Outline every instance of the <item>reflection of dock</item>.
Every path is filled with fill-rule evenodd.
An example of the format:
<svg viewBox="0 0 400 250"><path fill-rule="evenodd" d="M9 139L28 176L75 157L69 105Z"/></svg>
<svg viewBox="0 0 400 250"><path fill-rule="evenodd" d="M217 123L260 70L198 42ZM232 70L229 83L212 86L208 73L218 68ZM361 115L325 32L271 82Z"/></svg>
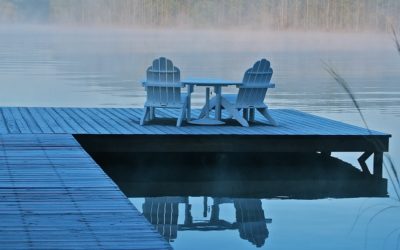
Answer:
<svg viewBox="0 0 400 250"><path fill-rule="evenodd" d="M266 224L271 222L271 219L266 219L259 199L233 198L213 198L213 204L211 205L210 218L209 220L194 221L191 210L191 206L188 197L153 197L151 198L146 198L143 207L143 214L156 228L159 232L162 235L169 241L175 240L178 236L178 231L211 231L238 230L241 238L250 242L258 247L263 246L269 233ZM234 204L236 212L236 222L230 222L220 219L220 204ZM184 220L183 224L178 224L179 211L178 206L180 203L185 205ZM204 209L203 216L207 218L207 198L204 196Z"/></svg>
<svg viewBox="0 0 400 250"><path fill-rule="evenodd" d="M387 197L387 181L364 173L350 164L336 158L316 153L312 154L274 153L226 153L214 154L144 153L126 155L122 154L93 154L96 160L124 192L128 196L133 197L162 196L203 196L265 198L283 197L301 199L314 199L330 197L342 198L357 197Z"/></svg>

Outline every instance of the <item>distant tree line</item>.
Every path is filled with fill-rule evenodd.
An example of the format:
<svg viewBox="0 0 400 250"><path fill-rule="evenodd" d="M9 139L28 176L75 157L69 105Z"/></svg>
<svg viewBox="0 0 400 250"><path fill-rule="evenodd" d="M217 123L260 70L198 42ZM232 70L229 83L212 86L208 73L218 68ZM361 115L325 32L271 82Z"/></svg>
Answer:
<svg viewBox="0 0 400 250"><path fill-rule="evenodd" d="M3 22L47 22L49 18L49 0L0 0L0 23Z"/></svg>
<svg viewBox="0 0 400 250"><path fill-rule="evenodd" d="M242 27L258 29L285 30L363 31L368 30L386 31L390 30L391 25L400 26L400 0L33 0L0 0L0 21L15 18L22 7L33 3L42 2L36 7L45 8L48 13L45 18L50 23L103 25L174 27L179 26L209 28L231 28Z"/></svg>

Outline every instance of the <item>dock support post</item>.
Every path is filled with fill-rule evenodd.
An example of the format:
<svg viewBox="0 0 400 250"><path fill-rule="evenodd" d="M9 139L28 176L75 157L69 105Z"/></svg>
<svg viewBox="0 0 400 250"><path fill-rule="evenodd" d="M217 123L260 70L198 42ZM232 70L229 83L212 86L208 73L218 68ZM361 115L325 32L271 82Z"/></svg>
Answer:
<svg viewBox="0 0 400 250"><path fill-rule="evenodd" d="M358 159L358 161L361 167L363 172L367 174L371 175L371 173L368 168L368 166L367 166L365 161L374 153L370 152L364 152Z"/></svg>
<svg viewBox="0 0 400 250"><path fill-rule="evenodd" d="M331 156L332 152L328 151L321 151L320 154L325 157L327 157Z"/></svg>
<svg viewBox="0 0 400 250"><path fill-rule="evenodd" d="M379 177L377 178L382 178L382 174L383 160L383 152L374 152L374 156L373 165L374 176Z"/></svg>
<svg viewBox="0 0 400 250"><path fill-rule="evenodd" d="M150 107L149 121L150 120L156 119L155 118L155 108L154 107Z"/></svg>
<svg viewBox="0 0 400 250"><path fill-rule="evenodd" d="M375 177L382 178L383 158L383 152L364 152L358 159L358 161L361 167L363 172L367 174L371 175L371 174L365 161L373 154L374 155L373 162L373 174Z"/></svg>
<svg viewBox="0 0 400 250"><path fill-rule="evenodd" d="M208 201L207 196L204 196L203 199L203 217L205 218L207 217L208 209Z"/></svg>

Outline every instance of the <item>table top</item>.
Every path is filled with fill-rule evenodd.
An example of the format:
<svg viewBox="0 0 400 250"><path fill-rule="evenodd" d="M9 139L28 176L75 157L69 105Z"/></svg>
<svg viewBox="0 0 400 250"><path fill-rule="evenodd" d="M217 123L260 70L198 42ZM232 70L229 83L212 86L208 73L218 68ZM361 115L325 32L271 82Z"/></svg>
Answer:
<svg viewBox="0 0 400 250"><path fill-rule="evenodd" d="M213 78L189 78L181 80L181 82L183 85L187 85L206 86L222 86L237 85L242 85L242 82L233 81L229 80Z"/></svg>

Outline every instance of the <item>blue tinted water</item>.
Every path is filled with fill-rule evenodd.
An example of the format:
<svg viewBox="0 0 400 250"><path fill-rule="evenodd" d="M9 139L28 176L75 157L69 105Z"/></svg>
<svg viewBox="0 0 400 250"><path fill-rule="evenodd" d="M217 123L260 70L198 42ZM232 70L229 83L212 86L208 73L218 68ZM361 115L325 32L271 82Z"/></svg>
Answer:
<svg viewBox="0 0 400 250"><path fill-rule="evenodd" d="M244 71L260 58L265 57L270 60L274 71L273 81L277 84L276 88L268 93L268 102L271 108L293 108L362 126L361 120L348 96L323 69L323 62L329 62L348 81L358 100L370 127L393 135L390 142L390 153L399 170L400 160L399 152L400 146L400 59L388 34L357 34L282 33L217 31L151 31L103 30L51 27L0 27L0 106L32 106L139 107L143 105L145 93L139 82L144 78L145 69L155 57L166 56L172 59L182 72L182 78L207 76L240 80ZM209 223L213 207L219 207L219 217L223 225L232 229L203 231L195 230L182 230L177 232L171 244L177 249L252 249L258 246L267 249L395 249L400 247L400 204L394 193L393 183L388 183L389 198L361 198L302 200L262 199L237 200L227 199L221 203L207 197L206 218L204 214L204 197L183 197L187 201L176 203L179 215L176 224L185 224L185 206L190 203L194 222ZM205 91L200 90L194 96L194 106L202 106ZM357 154L337 154L335 155L356 165ZM139 210L143 211L144 198L132 198L131 200ZM257 217L250 220L244 219L237 214L245 212ZM251 204L247 209L237 209L242 204ZM234 93L236 89L223 90Z"/></svg>

